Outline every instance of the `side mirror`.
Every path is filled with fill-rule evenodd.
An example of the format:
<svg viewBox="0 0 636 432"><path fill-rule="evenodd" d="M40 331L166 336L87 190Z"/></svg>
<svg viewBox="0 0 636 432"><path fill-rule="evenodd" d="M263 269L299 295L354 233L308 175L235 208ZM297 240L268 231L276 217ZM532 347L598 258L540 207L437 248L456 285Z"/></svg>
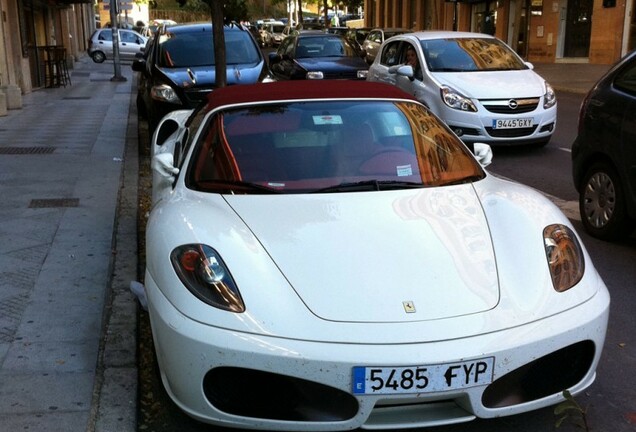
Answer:
<svg viewBox="0 0 636 432"><path fill-rule="evenodd" d="M530 62L526 62L528 61L524 62L527 67L531 70L535 69L534 68L534 65Z"/></svg>
<svg viewBox="0 0 636 432"><path fill-rule="evenodd" d="M277 52L272 52L268 54L270 64L279 62L281 60L281 56L276 53Z"/></svg>
<svg viewBox="0 0 636 432"><path fill-rule="evenodd" d="M493 156L492 148L488 144L482 143L474 143L473 148L473 152L477 160L483 168L491 164Z"/></svg>
<svg viewBox="0 0 636 432"><path fill-rule="evenodd" d="M151 165L151 169L161 177L167 179L171 180L175 178L179 173L179 168L175 167L174 164L173 155L170 153L159 153L152 158Z"/></svg>
<svg viewBox="0 0 636 432"><path fill-rule="evenodd" d="M411 65L406 65L400 64L402 65L396 65L389 67L388 72L391 74L396 74L402 76L408 77L409 78L413 78L414 76L414 71Z"/></svg>

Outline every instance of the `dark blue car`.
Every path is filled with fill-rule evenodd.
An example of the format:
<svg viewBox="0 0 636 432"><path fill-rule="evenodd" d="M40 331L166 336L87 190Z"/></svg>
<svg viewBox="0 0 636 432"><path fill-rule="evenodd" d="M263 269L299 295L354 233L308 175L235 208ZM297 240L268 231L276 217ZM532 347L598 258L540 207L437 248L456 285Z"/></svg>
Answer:
<svg viewBox="0 0 636 432"><path fill-rule="evenodd" d="M195 23L166 27L156 34L148 45L143 58L136 59L131 66L134 71L140 72L138 86L137 106L140 114L148 119L150 130L154 129L163 116L174 110L194 108L205 99L215 86L216 79L214 49L211 23ZM267 65L256 41L248 29L238 25L224 26L227 70L227 85L256 83L268 76Z"/></svg>
<svg viewBox="0 0 636 432"><path fill-rule="evenodd" d="M340 35L317 31L315 32L302 32L288 36L282 43L276 52L269 55L270 69L274 79L281 81L285 80L314 79L350 79L365 80L367 76L368 66L363 58L362 53L354 48L349 41Z"/></svg>

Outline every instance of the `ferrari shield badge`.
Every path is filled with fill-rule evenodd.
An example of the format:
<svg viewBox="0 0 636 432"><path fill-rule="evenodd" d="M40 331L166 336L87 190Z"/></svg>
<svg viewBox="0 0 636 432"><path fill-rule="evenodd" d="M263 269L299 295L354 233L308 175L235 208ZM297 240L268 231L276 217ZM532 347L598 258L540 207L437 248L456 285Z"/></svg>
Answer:
<svg viewBox="0 0 636 432"><path fill-rule="evenodd" d="M415 313L416 311L414 303L411 301L403 301L403 306L406 313Z"/></svg>

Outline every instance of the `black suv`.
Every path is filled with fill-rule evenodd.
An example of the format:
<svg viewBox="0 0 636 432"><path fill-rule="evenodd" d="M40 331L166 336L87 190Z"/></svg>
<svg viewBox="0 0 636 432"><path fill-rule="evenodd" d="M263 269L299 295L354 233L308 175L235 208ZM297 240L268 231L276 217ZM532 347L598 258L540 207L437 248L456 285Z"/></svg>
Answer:
<svg viewBox="0 0 636 432"><path fill-rule="evenodd" d="M616 64L591 90L582 103L579 118L578 135L572 147L573 177L575 186L579 193L579 203L581 219L586 231L595 237L605 240L617 240L629 236L636 227L636 50Z"/></svg>
<svg viewBox="0 0 636 432"><path fill-rule="evenodd" d="M207 95L215 88L215 65L212 27L212 23L195 23L164 27L149 42L142 58L137 58L132 65L133 71L140 72L138 85L137 106L139 114L148 119L149 127L152 132L161 119L168 113L177 109L187 109L194 108L206 99ZM226 50L227 74L227 85L249 84L261 81L268 75L267 65L256 41L247 28L237 25L229 25L224 27Z"/></svg>

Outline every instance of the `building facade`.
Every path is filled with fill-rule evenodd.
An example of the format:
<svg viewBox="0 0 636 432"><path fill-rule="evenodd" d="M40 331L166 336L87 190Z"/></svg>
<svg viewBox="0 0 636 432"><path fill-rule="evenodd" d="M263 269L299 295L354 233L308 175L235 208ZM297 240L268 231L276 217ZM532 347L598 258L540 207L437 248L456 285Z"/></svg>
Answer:
<svg viewBox="0 0 636 432"><path fill-rule="evenodd" d="M575 62L586 62L594 64L611 64L636 47L636 18L633 13L635 0L463 0L458 1L436 0L365 0L365 27L401 27L414 30L452 30L481 32L493 34L507 43L528 61L542 63Z"/></svg>
<svg viewBox="0 0 636 432"><path fill-rule="evenodd" d="M66 63L71 69L75 58L87 50L88 40L95 28L94 6L91 0L0 0L0 74L0 112L21 107L21 95L31 92L35 89L47 87L50 71L47 67L53 47L64 47L63 52L66 56Z"/></svg>

